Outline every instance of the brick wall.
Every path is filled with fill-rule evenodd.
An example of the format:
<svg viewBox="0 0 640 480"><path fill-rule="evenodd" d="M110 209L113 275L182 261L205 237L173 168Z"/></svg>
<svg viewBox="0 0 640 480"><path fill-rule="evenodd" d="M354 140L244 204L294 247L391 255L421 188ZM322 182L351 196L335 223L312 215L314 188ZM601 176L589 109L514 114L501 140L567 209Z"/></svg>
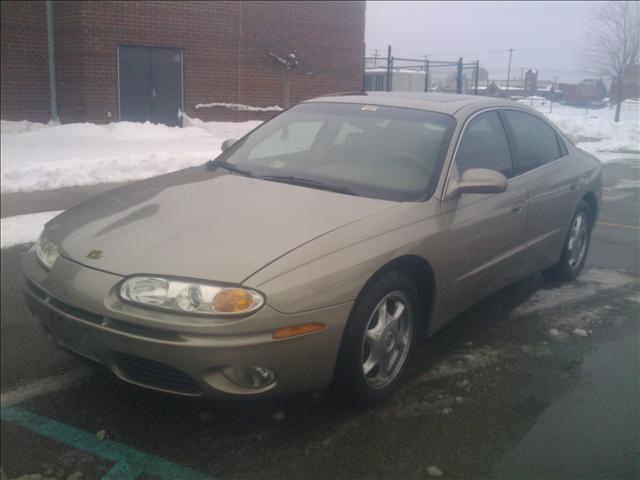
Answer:
<svg viewBox="0 0 640 480"><path fill-rule="evenodd" d="M262 106L283 104L284 85L287 75L291 102L332 92L357 90L361 89L364 48L365 2L165 2L161 1L97 2L54 2L58 94L61 120L65 122L76 121L108 122L119 119L117 87L117 45L136 45L183 48L184 90L184 110L189 116L210 120L239 120L264 117L268 115L214 108L195 110L197 103L225 102ZM301 63L300 68L289 73L268 55L269 49L281 55L296 50ZM5 32L3 12L3 54Z"/></svg>
<svg viewBox="0 0 640 480"><path fill-rule="evenodd" d="M0 115L2 119L15 120L28 119L34 121L47 122L50 117L48 58L46 11L45 2L29 1L13 2L1 1L0 6L1 17L0 40L0 62L1 66L0 91Z"/></svg>

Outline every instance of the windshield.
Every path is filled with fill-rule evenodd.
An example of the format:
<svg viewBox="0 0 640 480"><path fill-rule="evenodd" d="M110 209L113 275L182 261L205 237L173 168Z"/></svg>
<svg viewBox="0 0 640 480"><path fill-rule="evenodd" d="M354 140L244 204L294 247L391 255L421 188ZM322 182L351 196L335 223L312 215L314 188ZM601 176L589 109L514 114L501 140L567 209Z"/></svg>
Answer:
<svg viewBox="0 0 640 480"><path fill-rule="evenodd" d="M452 117L438 113L404 108L354 104L327 103L305 103L291 108L252 132L223 153L219 158L258 176L268 176L274 180L280 177L294 184L295 178L321 185L343 187L360 195L399 201L413 201L430 196L436 181L455 121Z"/></svg>

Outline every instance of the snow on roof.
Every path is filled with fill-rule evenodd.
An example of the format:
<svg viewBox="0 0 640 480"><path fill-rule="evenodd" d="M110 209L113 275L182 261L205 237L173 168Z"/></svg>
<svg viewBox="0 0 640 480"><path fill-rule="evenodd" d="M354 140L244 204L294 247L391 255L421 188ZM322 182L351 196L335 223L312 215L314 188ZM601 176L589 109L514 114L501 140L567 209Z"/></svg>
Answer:
<svg viewBox="0 0 640 480"><path fill-rule="evenodd" d="M233 110L246 111L258 111L262 112L273 111L281 111L284 109L278 105L263 107L252 106L241 104L231 103L215 102L204 104L199 104L195 105L195 109L199 109L217 107L221 107Z"/></svg>

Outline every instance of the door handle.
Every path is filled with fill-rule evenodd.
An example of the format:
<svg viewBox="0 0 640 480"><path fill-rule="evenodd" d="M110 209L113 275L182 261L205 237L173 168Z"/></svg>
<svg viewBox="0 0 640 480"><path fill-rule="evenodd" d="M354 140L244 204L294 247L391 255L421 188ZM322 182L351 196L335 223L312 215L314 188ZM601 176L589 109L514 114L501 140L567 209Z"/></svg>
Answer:
<svg viewBox="0 0 640 480"><path fill-rule="evenodd" d="M516 206L511 209L511 212L517 214L519 214L525 211L526 207L526 203L524 202L519 202Z"/></svg>
<svg viewBox="0 0 640 480"><path fill-rule="evenodd" d="M156 89L154 87L152 90L152 98L156 98L158 96L157 93Z"/></svg>

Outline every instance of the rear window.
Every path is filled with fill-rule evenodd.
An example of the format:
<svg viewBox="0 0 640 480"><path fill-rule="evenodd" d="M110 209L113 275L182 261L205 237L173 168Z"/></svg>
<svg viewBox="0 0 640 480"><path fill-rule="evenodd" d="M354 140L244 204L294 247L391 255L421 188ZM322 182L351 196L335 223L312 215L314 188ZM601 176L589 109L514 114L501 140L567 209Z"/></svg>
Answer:
<svg viewBox="0 0 640 480"><path fill-rule="evenodd" d="M543 121L528 113L512 110L505 110L504 114L513 132L515 139L517 150L517 158L518 172L523 173L546 164L563 156L561 153L556 133L553 128L548 125Z"/></svg>

